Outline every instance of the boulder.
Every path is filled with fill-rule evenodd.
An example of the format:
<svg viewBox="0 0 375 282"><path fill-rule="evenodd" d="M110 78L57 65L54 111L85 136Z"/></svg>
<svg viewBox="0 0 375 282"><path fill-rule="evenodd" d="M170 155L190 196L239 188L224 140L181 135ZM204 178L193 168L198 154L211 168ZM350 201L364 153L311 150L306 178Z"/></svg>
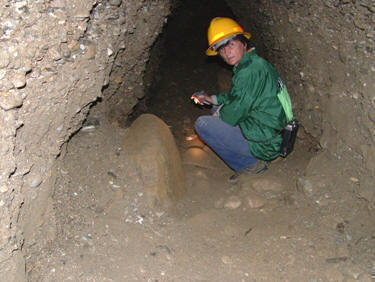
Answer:
<svg viewBox="0 0 375 282"><path fill-rule="evenodd" d="M159 207L168 208L185 194L186 190L185 186L184 173L180 155L173 136L166 123L156 116L151 114L143 114L133 122L127 135L124 141L125 150L129 152L130 156L134 157L140 179L142 181L143 187L148 203L151 208Z"/></svg>

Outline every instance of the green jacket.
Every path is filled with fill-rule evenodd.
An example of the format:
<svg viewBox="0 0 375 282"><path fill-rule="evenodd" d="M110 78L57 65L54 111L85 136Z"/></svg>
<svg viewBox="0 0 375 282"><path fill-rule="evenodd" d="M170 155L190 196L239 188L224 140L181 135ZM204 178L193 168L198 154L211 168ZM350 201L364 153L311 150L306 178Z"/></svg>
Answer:
<svg viewBox="0 0 375 282"><path fill-rule="evenodd" d="M276 135L287 123L287 118L280 102L277 96L278 90L279 75L269 63L257 55L254 49L243 56L237 67L233 68L232 86L230 92L217 95L217 100L218 104L223 105L220 111L220 118L225 122L233 126L239 126L244 136L248 140L250 150L253 156L258 159L267 160L276 159L279 155L282 138L280 133L276 138L263 143L253 142L256 141L261 141L269 139Z"/></svg>

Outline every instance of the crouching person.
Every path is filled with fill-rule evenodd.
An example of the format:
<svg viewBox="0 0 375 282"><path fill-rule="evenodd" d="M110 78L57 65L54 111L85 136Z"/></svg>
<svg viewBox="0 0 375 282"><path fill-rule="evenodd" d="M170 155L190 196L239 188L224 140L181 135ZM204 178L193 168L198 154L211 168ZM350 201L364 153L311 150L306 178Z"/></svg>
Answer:
<svg viewBox="0 0 375 282"><path fill-rule="evenodd" d="M219 55L225 62L233 67L232 85L230 92L213 95L203 94L204 103L213 104L214 114L199 117L195 123L195 129L200 138L235 172L229 179L229 183L236 183L241 172L258 174L264 172L267 168L267 162L279 157L282 136L281 132L288 122L287 116L279 100L278 95L284 86L280 77L272 65L257 55L255 49L249 46L250 33L244 31L234 20L227 18L214 18L211 22L208 31L208 37L209 47L206 52L207 56Z"/></svg>

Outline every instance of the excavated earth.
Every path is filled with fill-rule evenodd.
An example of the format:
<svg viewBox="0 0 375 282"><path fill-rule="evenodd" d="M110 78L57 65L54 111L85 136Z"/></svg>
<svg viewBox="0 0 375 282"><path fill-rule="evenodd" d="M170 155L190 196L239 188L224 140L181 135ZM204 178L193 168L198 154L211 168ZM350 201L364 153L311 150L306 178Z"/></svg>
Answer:
<svg viewBox="0 0 375 282"><path fill-rule="evenodd" d="M375 161L374 147L375 117L374 51L375 1L366 0L288 1L284 0L228 1L209 0L173 1L90 0L14 1L0 0L0 224L0 281L318 281L373 281L375 277L375 197L374 181ZM234 17L250 32L258 53L274 64L286 82L293 101L294 111L301 124L294 152L286 158L272 162L266 172L260 175L242 175L236 185L226 182L232 172L195 134L193 127L196 118L209 113L209 108L194 105L189 98L193 92L203 90L212 94L229 90L232 71L218 59L205 57L206 32L210 19L216 16Z"/></svg>

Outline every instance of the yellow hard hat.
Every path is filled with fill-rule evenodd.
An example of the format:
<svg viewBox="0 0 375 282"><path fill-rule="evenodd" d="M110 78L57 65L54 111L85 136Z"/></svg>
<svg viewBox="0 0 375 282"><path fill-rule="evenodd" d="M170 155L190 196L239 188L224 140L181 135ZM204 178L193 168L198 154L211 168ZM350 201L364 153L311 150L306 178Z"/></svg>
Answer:
<svg viewBox="0 0 375 282"><path fill-rule="evenodd" d="M217 51L218 47L222 45L221 43L226 43L228 40L237 35L240 34L244 35L247 39L250 39L251 35L250 33L244 31L242 27L238 23L233 20L229 18L219 17L215 17L217 18L212 19L208 30L208 39L209 47L206 51L206 55L211 56L218 55Z"/></svg>

